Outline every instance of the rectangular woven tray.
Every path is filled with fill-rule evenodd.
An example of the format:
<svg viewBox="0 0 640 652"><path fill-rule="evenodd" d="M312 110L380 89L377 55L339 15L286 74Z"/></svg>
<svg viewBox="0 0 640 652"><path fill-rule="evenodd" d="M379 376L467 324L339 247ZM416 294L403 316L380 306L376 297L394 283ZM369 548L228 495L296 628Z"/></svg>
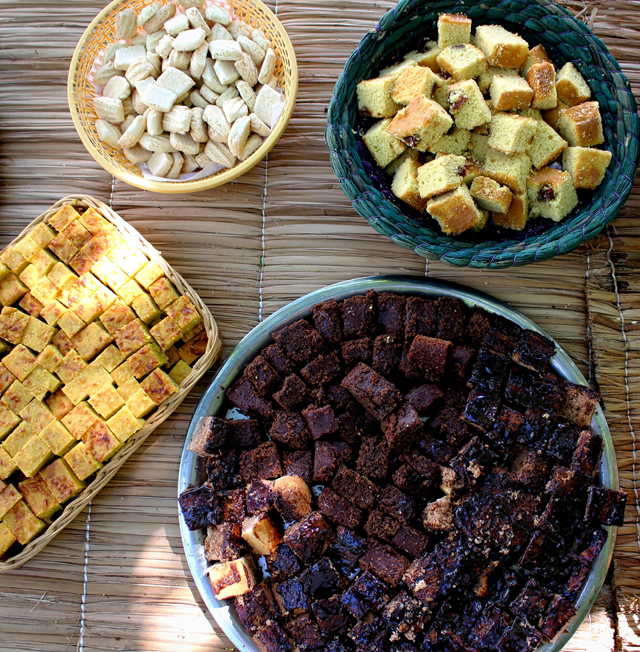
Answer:
<svg viewBox="0 0 640 652"><path fill-rule="evenodd" d="M91 207L99 212L114 226L129 245L145 254L151 260L160 266L167 278L174 284L181 294L187 294L202 317L208 340L206 351L195 363L189 376L182 382L178 391L149 417L142 429L129 439L123 448L97 472L95 477L81 493L66 505L62 514L41 535L28 544L16 555L0 562L0 573L18 568L39 552L63 529L71 522L109 481L120 468L154 430L173 413L186 397L192 387L216 360L222 347L222 343L215 320L202 300L178 273L162 258L161 254L132 227L108 206L95 198L85 195L70 195L60 200L29 224L10 244L14 244L55 213L66 203L87 208Z"/></svg>

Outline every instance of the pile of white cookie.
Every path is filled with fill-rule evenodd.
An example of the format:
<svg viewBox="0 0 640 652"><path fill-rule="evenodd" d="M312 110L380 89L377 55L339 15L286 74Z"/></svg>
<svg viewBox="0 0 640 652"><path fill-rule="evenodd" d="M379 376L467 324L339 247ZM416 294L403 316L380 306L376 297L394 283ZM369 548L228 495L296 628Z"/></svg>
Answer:
<svg viewBox="0 0 640 652"><path fill-rule="evenodd" d="M122 152L133 165L146 164L152 176L174 179L204 169L214 163L223 168L232 168L255 152L270 133L274 119L278 117L284 98L276 89L278 84L275 74L276 54L262 32L232 17L229 7L216 4L205 4L205 0L180 0L179 4L155 2L143 8L137 15L134 9L123 9L116 15L115 36L119 41L109 44L104 53L101 64L92 74L91 81L102 93L94 98L97 136L106 144Z"/></svg>

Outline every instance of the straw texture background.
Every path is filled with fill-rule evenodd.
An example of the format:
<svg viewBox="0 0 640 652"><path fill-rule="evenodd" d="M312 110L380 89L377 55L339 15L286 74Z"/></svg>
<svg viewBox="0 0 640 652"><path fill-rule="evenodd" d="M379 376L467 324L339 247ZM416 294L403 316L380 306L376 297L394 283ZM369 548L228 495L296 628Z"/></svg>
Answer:
<svg viewBox="0 0 640 652"><path fill-rule="evenodd" d="M572 254L544 263L502 272L462 270L424 261L372 231L353 211L332 173L323 139L325 112L335 80L357 41L393 3L358 0L282 0L270 2L291 36L300 66L300 94L292 122L268 158L236 182L204 193L180 196L153 195L112 180L85 152L72 126L65 100L66 70L74 47L84 28L104 5L97 0L0 0L0 245L6 244L32 219L63 195L83 192L104 200L141 232L191 284L210 307L225 341L223 357L260 319L299 295L333 282L376 273L411 273L461 282L511 303L549 331L571 354L602 393L617 449L622 485L631 494L626 525L620 529L615 569L591 616L566 649L573 651L640 651L640 512L637 506L636 446L640 446L640 409L634 399L640 390L640 225L640 184L609 232ZM191 582L180 542L175 498L178 461L190 415L211 374L206 375L183 404L135 454L75 522L21 570L0 577L0 652L139 651L217 652L231 646L218 636ZM568 4L593 24L594 32L606 42L640 95L640 1L587 0Z"/></svg>

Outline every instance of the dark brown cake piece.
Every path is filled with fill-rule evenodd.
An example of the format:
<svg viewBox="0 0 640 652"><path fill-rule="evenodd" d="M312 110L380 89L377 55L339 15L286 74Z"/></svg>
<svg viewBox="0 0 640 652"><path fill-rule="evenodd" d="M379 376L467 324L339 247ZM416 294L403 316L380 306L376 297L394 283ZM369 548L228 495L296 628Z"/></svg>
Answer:
<svg viewBox="0 0 640 652"><path fill-rule="evenodd" d="M571 567L569 573L569 578L564 586L564 594L568 600L574 604L580 595L590 573L591 566L576 562Z"/></svg>
<svg viewBox="0 0 640 652"><path fill-rule="evenodd" d="M283 470L286 475L296 475L302 478L308 485L312 480L312 455L311 451L283 451L282 458Z"/></svg>
<svg viewBox="0 0 640 652"><path fill-rule="evenodd" d="M507 630L513 619L507 611L499 606L488 604L469 633L469 640L471 644L480 648L494 649L503 635Z"/></svg>
<svg viewBox="0 0 640 652"><path fill-rule="evenodd" d="M419 438L422 432L422 425L418 413L411 403L405 402L394 412L381 421L381 428L389 444L390 449L396 451L411 445L415 439Z"/></svg>
<svg viewBox="0 0 640 652"><path fill-rule="evenodd" d="M342 586L343 580L330 559L326 557L323 557L315 563L309 566L300 576L301 581L305 585L306 590L312 601L328 598L337 593Z"/></svg>
<svg viewBox="0 0 640 652"><path fill-rule="evenodd" d="M272 367L264 357L259 355L246 367L244 374L252 383L260 396L268 396L278 385L280 378L279 372L273 367Z"/></svg>
<svg viewBox="0 0 640 652"><path fill-rule="evenodd" d="M469 388L475 388L498 394L499 394L509 369L509 360L505 355L494 352L487 348L483 347L478 352L477 358L472 370L471 376L468 382Z"/></svg>
<svg viewBox="0 0 640 652"><path fill-rule="evenodd" d="M534 626L523 620L518 619L506 630L498 642L496 649L499 652L512 652L516 650L519 652L533 652L539 645L542 639L542 635Z"/></svg>
<svg viewBox="0 0 640 652"><path fill-rule="evenodd" d="M357 462L357 472L375 480L380 480L386 477L388 472L389 458L389 448L385 440L381 438L365 437L362 441L359 456Z"/></svg>
<svg viewBox="0 0 640 652"><path fill-rule="evenodd" d="M323 639L314 621L309 614L304 613L288 621L285 625L286 630L298 649L302 652L322 649L323 645Z"/></svg>
<svg viewBox="0 0 640 652"><path fill-rule="evenodd" d="M492 429L500 408L501 400L498 395L483 389L474 389L470 391L461 419L482 432L486 432Z"/></svg>
<svg viewBox="0 0 640 652"><path fill-rule="evenodd" d="M602 550L607 540L607 534L602 528L598 527L594 529L588 528L575 539L575 544L578 560L582 563L591 566Z"/></svg>
<svg viewBox="0 0 640 652"><path fill-rule="evenodd" d="M367 544L366 540L347 528L340 526L337 529L334 543L330 551L333 557L337 558L339 566L343 571L345 575L350 575L356 568L360 559L367 549Z"/></svg>
<svg viewBox="0 0 640 652"><path fill-rule="evenodd" d="M303 410L302 414L307 424L313 439L317 440L327 435L337 432L339 428L339 424L330 405L326 405L317 408L311 407Z"/></svg>
<svg viewBox="0 0 640 652"><path fill-rule="evenodd" d="M305 590L305 586L299 577L295 577L273 585L273 592L275 600L282 614L286 616L288 615L295 616L299 614L310 610L310 602Z"/></svg>
<svg viewBox="0 0 640 652"><path fill-rule="evenodd" d="M545 373L549 366L552 358L555 353L555 346L553 342L547 338L539 334L524 329L517 344L511 355L512 360L521 366L541 374Z"/></svg>
<svg viewBox="0 0 640 652"><path fill-rule="evenodd" d="M372 338L367 337L348 341L342 343L341 348L342 357L348 370L361 362L366 363L370 365L372 362L374 342Z"/></svg>
<svg viewBox="0 0 640 652"><path fill-rule="evenodd" d="M263 582L244 595L235 598L235 603L236 611L240 620L244 626L249 632L254 633L267 622L276 618L277 611L270 585Z"/></svg>
<svg viewBox="0 0 640 652"><path fill-rule="evenodd" d="M518 439L520 443L531 445L536 445L543 449L546 447L549 437L551 437L557 426L557 414L543 407L531 407L526 410L524 414L525 422L520 431Z"/></svg>
<svg viewBox="0 0 640 652"><path fill-rule="evenodd" d="M232 448L248 448L257 446L265 439L261 425L256 419L235 419L226 421L227 431L227 445Z"/></svg>
<svg viewBox="0 0 640 652"><path fill-rule="evenodd" d="M517 563L521 569L530 573L543 582L554 577L557 574L560 561L558 545L556 541L546 533L541 530L536 530L531 535L525 549Z"/></svg>
<svg viewBox="0 0 640 652"><path fill-rule="evenodd" d="M271 575L274 582L281 582L297 575L301 572L302 566L296 556L291 549L286 543L281 543L276 553L266 558L267 567Z"/></svg>
<svg viewBox="0 0 640 652"><path fill-rule="evenodd" d="M382 652L386 649L389 632L383 620L374 614L370 613L361 620L349 631L348 635L353 641L359 650L367 650L367 652Z"/></svg>
<svg viewBox="0 0 640 652"><path fill-rule="evenodd" d="M457 382L465 383L470 374L475 357L475 350L467 346L454 346L451 351L449 358L449 370L447 374L454 377Z"/></svg>
<svg viewBox="0 0 640 652"><path fill-rule="evenodd" d="M423 533L407 525L402 525L392 540L393 545L402 551L414 557L418 557L423 555L429 543L429 538Z"/></svg>
<svg viewBox="0 0 640 652"><path fill-rule="evenodd" d="M386 333L391 334L402 334L405 327L405 307L406 299L404 296L390 293L379 293L377 300L378 313L377 318L379 327Z"/></svg>
<svg viewBox="0 0 640 652"><path fill-rule="evenodd" d="M358 412L358 408L350 393L343 387L339 384L327 386L325 393L328 403L334 408L335 413L342 413L346 412L354 415Z"/></svg>
<svg viewBox="0 0 640 652"><path fill-rule="evenodd" d="M207 457L213 454L226 443L228 433L227 422L214 416L208 416L200 419L192 436L186 448L200 457Z"/></svg>
<svg viewBox="0 0 640 652"><path fill-rule="evenodd" d="M322 484L328 484L332 479L338 468L341 464L350 462L352 454L352 450L350 446L343 442L328 442L320 441L315 443L314 467L313 478L314 482Z"/></svg>
<svg viewBox="0 0 640 652"><path fill-rule="evenodd" d="M438 329L436 335L438 338L454 342L461 341L463 337L465 322L465 307L463 302L459 299L452 297L442 297L437 301L438 307Z"/></svg>
<svg viewBox="0 0 640 652"><path fill-rule="evenodd" d="M242 478L239 472L239 457L238 450L221 450L206 459L205 467L209 484L216 490L224 490L238 486L241 482Z"/></svg>
<svg viewBox="0 0 640 652"><path fill-rule="evenodd" d="M548 439L546 449L547 454L559 460L565 464L569 464L581 433L581 429L578 427L563 421L559 420L552 434Z"/></svg>
<svg viewBox="0 0 640 652"><path fill-rule="evenodd" d="M438 437L453 446L457 447L467 440L470 435L468 427L459 414L455 409L447 407L438 413L431 422L431 427Z"/></svg>
<svg viewBox="0 0 640 652"><path fill-rule="evenodd" d="M409 521L413 518L415 511L414 501L394 486L392 485L387 485L380 490L377 507L387 514L403 522Z"/></svg>
<svg viewBox="0 0 640 652"><path fill-rule="evenodd" d="M218 495L221 511L222 509L222 521L241 524L246 515L245 501L246 493L244 488L220 492Z"/></svg>
<svg viewBox="0 0 640 652"><path fill-rule="evenodd" d="M265 419L269 419L273 418L274 412L274 407L272 401L266 399L258 394L253 384L243 375L228 391L226 395L229 401L243 413L253 416L259 416Z"/></svg>
<svg viewBox="0 0 640 652"><path fill-rule="evenodd" d="M178 502L184 519L187 526L190 530L197 530L210 525L216 525L221 521L222 513L216 492L210 487L206 485L202 485L187 489L180 494Z"/></svg>
<svg viewBox="0 0 640 652"><path fill-rule="evenodd" d="M576 612L575 608L570 602L560 595L555 595L548 608L541 622L541 628L542 632L548 639L552 640L556 635L564 626L570 620L575 616Z"/></svg>
<svg viewBox="0 0 640 652"><path fill-rule="evenodd" d="M311 440L311 435L306 422L300 414L294 412L278 411L275 416L275 419L269 432L270 437L274 440L282 443L294 449L303 450L307 448Z"/></svg>
<svg viewBox="0 0 640 652"><path fill-rule="evenodd" d="M372 573L366 571L362 573L342 596L341 601L349 612L357 619L362 619L370 611L379 611L382 607L389 599L388 587L382 582L375 577Z"/></svg>
<svg viewBox="0 0 640 652"><path fill-rule="evenodd" d="M433 336L437 335L438 325L438 306L436 301L430 301L417 297L408 297L406 303L405 335L405 339L410 342L418 335Z"/></svg>
<svg viewBox="0 0 640 652"><path fill-rule="evenodd" d="M427 413L432 407L436 407L440 402L444 396L442 391L435 384L425 384L413 388L405 395L405 399L414 406L417 411L421 414Z"/></svg>
<svg viewBox="0 0 640 652"><path fill-rule="evenodd" d="M315 358L300 370L300 374L305 381L310 385L314 387L319 387L330 383L337 379L341 373L341 364L338 355L334 350Z"/></svg>
<svg viewBox="0 0 640 652"><path fill-rule="evenodd" d="M585 516L585 520L595 522L603 525L616 526L622 526L624 523L624 516L627 499L627 494L622 491L616 491L604 488L593 486L589 488Z"/></svg>
<svg viewBox="0 0 640 652"><path fill-rule="evenodd" d="M392 547L373 540L368 541L368 550L359 561L360 569L367 570L376 575L379 579L393 587L397 586L409 566L409 562L405 557L394 551Z"/></svg>
<svg viewBox="0 0 640 652"><path fill-rule="evenodd" d="M465 327L463 341L472 347L477 348L482 342L486 334L491 327L491 323L488 314L483 310L475 307L472 311Z"/></svg>
<svg viewBox="0 0 640 652"><path fill-rule="evenodd" d="M402 591L385 605L381 615L383 619L389 627L391 632L390 640L393 642L398 641L403 637L411 641L416 641L419 634L422 629L425 618L425 608L416 600L405 591Z"/></svg>
<svg viewBox="0 0 640 652"><path fill-rule="evenodd" d="M254 480L247 487L245 498L246 513L249 515L254 515L266 512L274 506L274 499L275 499L273 482L268 480Z"/></svg>
<svg viewBox="0 0 640 652"><path fill-rule="evenodd" d="M362 509L370 509L374 503L378 493L378 487L366 477L347 467L342 464L333 478L331 486L337 493L346 498Z"/></svg>
<svg viewBox="0 0 640 652"><path fill-rule="evenodd" d="M585 429L590 427L592 418L599 401L599 395L591 388L567 382L564 389L565 393L561 415L571 423Z"/></svg>
<svg viewBox="0 0 640 652"><path fill-rule="evenodd" d="M314 323L317 330L326 340L335 344L341 342L343 338L342 323L342 305L334 301L330 300L314 305L312 311Z"/></svg>
<svg viewBox="0 0 640 652"><path fill-rule="evenodd" d="M534 375L530 372L521 367L513 366L509 371L505 387L505 399L509 402L522 409L526 409L530 404L530 396L531 388L535 385L536 379Z"/></svg>
<svg viewBox="0 0 640 652"><path fill-rule="evenodd" d="M413 340L405 340L402 351L399 367L399 369L407 380L413 384L417 384L424 380L424 375L422 369L419 364L413 364L409 359L409 354Z"/></svg>
<svg viewBox="0 0 640 652"><path fill-rule="evenodd" d="M376 509L369 512L368 518L364 528L367 534L371 538L378 538L389 543L392 541L400 528L401 523L395 519Z"/></svg>
<svg viewBox="0 0 640 652"><path fill-rule="evenodd" d="M204 546L206 558L210 561L226 562L235 560L245 554L247 547L241 536L241 528L239 524L235 523L222 523L208 527Z"/></svg>
<svg viewBox="0 0 640 652"><path fill-rule="evenodd" d="M585 487L587 480L584 476L563 466L558 465L554 468L550 478L545 488L545 493L552 495L557 495L569 496L581 490Z"/></svg>
<svg viewBox="0 0 640 652"><path fill-rule="evenodd" d="M525 419L523 415L509 407L503 405L496 418L492 428L486 435L488 443L497 453L502 454L506 453L511 446L515 444L520 435L525 423Z"/></svg>
<svg viewBox="0 0 640 652"><path fill-rule="evenodd" d="M293 652L294 648L291 641L287 635L275 621L270 621L264 625L254 634L253 639L261 652Z"/></svg>
<svg viewBox="0 0 640 652"><path fill-rule="evenodd" d="M375 331L377 318L376 303L376 294L373 290L369 290L365 295L358 295L345 299L342 304L343 320L343 330L345 338L360 338L372 335Z"/></svg>
<svg viewBox="0 0 640 652"><path fill-rule="evenodd" d="M395 486L405 493L411 495L415 495L420 493L426 488L424 477L415 471L410 465L405 463L400 466L394 473L392 477L392 480Z"/></svg>
<svg viewBox="0 0 640 652"><path fill-rule="evenodd" d="M349 617L338 595L319 600L312 604L312 611L321 632L325 637L336 636L346 633L349 621Z"/></svg>
<svg viewBox="0 0 640 652"><path fill-rule="evenodd" d="M590 477L594 475L597 469L599 463L602 450L602 437L599 435L589 430L585 430L580 434L571 463L571 469L586 476Z"/></svg>
<svg viewBox="0 0 640 652"><path fill-rule="evenodd" d="M322 515L318 512L312 512L303 519L289 528L284 535L284 541L303 562L307 564L322 556L331 543L333 536L333 531Z"/></svg>
<svg viewBox="0 0 640 652"><path fill-rule="evenodd" d="M256 448L251 450L243 451L240 457L240 473L247 484L254 480L265 479L274 479L282 475L282 469L279 452L274 442L265 442Z"/></svg>
<svg viewBox="0 0 640 652"><path fill-rule="evenodd" d="M400 401L400 393L395 386L367 365L360 363L343 379L341 383L364 408L370 414L379 420L390 414Z"/></svg>
<svg viewBox="0 0 640 652"><path fill-rule="evenodd" d="M274 343L262 350L261 354L271 365L275 369L283 376L287 376L293 371L294 365L287 355L286 351L282 349L279 345Z"/></svg>
<svg viewBox="0 0 640 652"><path fill-rule="evenodd" d="M335 492L330 487L326 487L322 492L318 498L318 507L321 513L330 520L347 528L354 529L358 526L362 518L362 511L350 502Z"/></svg>
<svg viewBox="0 0 640 652"><path fill-rule="evenodd" d="M301 365L305 364L323 350L324 346L324 340L318 331L314 329L304 320L299 320L271 334L275 341L296 365Z"/></svg>
<svg viewBox="0 0 640 652"><path fill-rule="evenodd" d="M530 578L516 598L510 605L510 608L513 613L533 624L538 624L545 613L553 597L553 593L540 585L534 578Z"/></svg>
<svg viewBox="0 0 640 652"><path fill-rule="evenodd" d="M290 411L308 401L309 395L309 390L305 383L295 374L290 374L284 379L283 384L279 391L273 393L273 399L284 409Z"/></svg>
<svg viewBox="0 0 640 652"><path fill-rule="evenodd" d="M344 413L336 416L339 425L339 429L335 436L347 443L353 446L357 446L361 441L364 431L364 420L359 416L354 416L354 414L350 412Z"/></svg>
<svg viewBox="0 0 640 652"><path fill-rule="evenodd" d="M448 354L452 348L452 343L448 341L421 335L417 335L413 340L408 355L408 360L412 365L420 367L424 374L424 378L430 382L439 382L442 378L445 372Z"/></svg>
<svg viewBox="0 0 640 652"><path fill-rule="evenodd" d="M548 466L545 457L534 451L529 449L524 448L514 454L510 467L511 472L517 481L526 486L539 491L542 486L545 485L548 471Z"/></svg>

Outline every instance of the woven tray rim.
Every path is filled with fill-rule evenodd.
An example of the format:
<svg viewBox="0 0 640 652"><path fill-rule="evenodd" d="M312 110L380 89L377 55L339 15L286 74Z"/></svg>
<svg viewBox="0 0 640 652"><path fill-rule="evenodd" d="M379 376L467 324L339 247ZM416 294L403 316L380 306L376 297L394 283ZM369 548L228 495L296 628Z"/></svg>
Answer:
<svg viewBox="0 0 640 652"><path fill-rule="evenodd" d="M178 272L173 269L164 259L161 253L110 207L99 200L87 195L68 195L58 201L31 222L10 244L14 244L51 216L65 203L93 208L97 210L111 223L115 226L128 243L141 250L152 260L160 266L168 279L177 287L181 294L187 294L200 313L209 339L205 353L196 362L191 372L174 395L159 407L146 422L142 429L128 440L123 448L97 472L96 476L78 496L65 505L63 513L41 535L25 546L20 553L0 562L0 573L11 571L20 567L39 552L74 519L125 463L140 447L151 433L175 411L195 384L216 361L222 348L222 340L219 335L218 327L211 313L200 297Z"/></svg>

